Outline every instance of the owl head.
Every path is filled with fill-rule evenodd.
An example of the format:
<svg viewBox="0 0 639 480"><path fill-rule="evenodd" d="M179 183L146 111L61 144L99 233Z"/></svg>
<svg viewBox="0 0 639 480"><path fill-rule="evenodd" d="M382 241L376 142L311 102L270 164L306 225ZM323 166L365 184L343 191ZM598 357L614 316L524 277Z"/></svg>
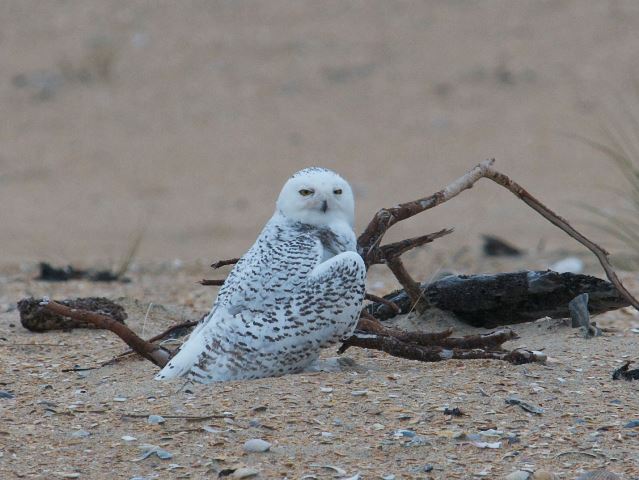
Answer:
<svg viewBox="0 0 639 480"><path fill-rule="evenodd" d="M278 212L291 220L322 227L329 226L342 222L348 224L352 229L354 222L354 199L351 187L346 180L333 171L324 168L312 167L301 170L288 179L281 191L276 204Z"/></svg>

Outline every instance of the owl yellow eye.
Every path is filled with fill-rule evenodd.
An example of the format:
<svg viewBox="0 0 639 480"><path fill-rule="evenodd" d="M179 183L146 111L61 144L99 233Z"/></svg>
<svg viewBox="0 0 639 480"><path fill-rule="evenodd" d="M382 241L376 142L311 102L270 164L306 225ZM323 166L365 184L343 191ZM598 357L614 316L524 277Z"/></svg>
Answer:
<svg viewBox="0 0 639 480"><path fill-rule="evenodd" d="M332 192L336 195L341 195L343 193L342 190L343 189L336 189Z"/></svg>
<svg viewBox="0 0 639 480"><path fill-rule="evenodd" d="M300 191L299 189L299 194L303 196L308 196L313 194L314 192L313 190L309 189L301 189Z"/></svg>

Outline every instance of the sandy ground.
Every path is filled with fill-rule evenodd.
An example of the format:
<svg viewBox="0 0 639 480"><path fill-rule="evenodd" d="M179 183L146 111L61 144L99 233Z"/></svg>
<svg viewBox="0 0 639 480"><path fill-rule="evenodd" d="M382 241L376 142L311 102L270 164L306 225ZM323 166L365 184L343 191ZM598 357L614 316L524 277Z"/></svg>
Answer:
<svg viewBox="0 0 639 480"><path fill-rule="evenodd" d="M610 373L625 360L636 358L638 317L625 309L598 317L599 324L610 329L603 337L587 340L560 320L546 320L514 327L520 338L505 345L509 348L543 349L550 357L546 364L516 366L496 361L455 361L427 364L393 358L379 352L351 349L347 353L365 371L292 375L273 379L202 386L155 382L152 377L157 370L150 362L132 359L88 372L62 372L66 368L94 366L124 351L121 342L111 334L91 330L38 334L21 329L15 310L0 314L0 350L3 368L0 389L14 393L14 399L0 399L0 477L5 478L217 478L218 472L242 466L255 469L263 479L350 478L359 473L364 479L401 478L499 478L518 469L551 471L565 479L574 479L581 471L604 467L628 479L637 478L639 466L637 429L624 426L638 417L639 405L634 382L612 382ZM3 303L24 294L50 294L57 298L81 294L110 295L128 309L130 326L147 338L206 309L211 292L201 287L202 295L193 295L192 272L178 271L137 274L130 284L95 285L83 282L44 285L17 274L4 283ZM408 318L401 323L436 331L452 325L458 334L471 334L476 330L451 321L420 323L419 318ZM242 444L252 438L264 439L273 445L268 453L244 453ZM504 403L512 394L545 410L540 416ZM158 446L173 455L170 459L149 458L140 460L146 445ZM443 414L444 407L459 407L465 415L452 418ZM160 425L148 425L148 415L162 415L167 421ZM496 449L482 449L472 442L501 442ZM145 322L149 302L171 301L152 307ZM638 288L633 276L624 276L631 287ZM491 428L499 432L481 436ZM328 470L326 464L342 470Z"/></svg>
<svg viewBox="0 0 639 480"><path fill-rule="evenodd" d="M635 384L611 382L610 371L636 354L636 316L622 310L600 320L615 330L589 342L555 320L516 327L522 338L512 344L545 349L554 360L547 365L519 366L480 361L423 365L353 349L349 354L370 371L295 376L177 391L179 386L154 383L151 363L130 360L83 375L61 371L74 365L93 365L122 351L119 340L93 330L35 335L20 327L14 304L23 296L47 294L55 298L98 295L124 299L132 327L148 336L183 318L194 318L212 302L213 290L196 286L195 280L214 276L206 267L213 260L242 254L270 215L281 184L292 172L309 165L333 167L353 183L357 198L358 232L378 208L432 193L484 158L496 157L498 167L615 252L614 241L586 224L589 218L578 202L602 205L614 212L625 204L605 187L624 187L624 180L598 152L565 136L573 133L604 141L601 124L619 132L639 105L636 89L639 59L639 6L634 0L350 2L337 1L237 2L220 1L160 2L11 0L0 2L0 385L16 397L0 400L0 478L72 478L216 478L216 471L240 463L257 468L262 478L341 478L361 473L364 478L498 478L518 468L549 469L564 478L603 465L629 479L639 477L637 429L623 427L639 410ZM394 229L390 240L455 226L456 234L409 258L412 273L423 280L443 269L472 272L545 267L570 252L586 260L586 271L601 274L595 263L566 236L538 218L499 187L483 182L456 200ZM96 268L117 265L138 234L143 238L127 284L47 284L33 281L38 260ZM488 261L478 253L481 233L498 234L528 251L524 258L503 264ZM494 450L478 448L462 437L493 427L520 441ZM546 409L539 417L503 403L512 393ZM255 436L272 442L271 452L243 455L242 442ZM141 444L159 445L174 455L169 461L153 457L138 461ZM368 285L378 294L393 286L381 269L374 269ZM393 436L398 429L413 430L425 444L408 446L410 439ZM150 427L140 415L164 414L167 423ZM458 405L466 416L448 419L440 409ZM223 416L190 422L169 415ZM167 307L153 309L146 325L143 320L149 302ZM623 276L639 292L635 272ZM314 466L328 464L344 469L344 474Z"/></svg>

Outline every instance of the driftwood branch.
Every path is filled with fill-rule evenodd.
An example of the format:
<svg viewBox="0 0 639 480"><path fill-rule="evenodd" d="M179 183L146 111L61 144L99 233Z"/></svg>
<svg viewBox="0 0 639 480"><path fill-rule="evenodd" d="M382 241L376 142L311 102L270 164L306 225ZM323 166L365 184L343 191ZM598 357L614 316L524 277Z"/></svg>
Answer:
<svg viewBox="0 0 639 480"><path fill-rule="evenodd" d="M382 246L373 250L369 258L370 265L385 263L390 259L397 258L406 252L410 250L424 245L453 232L452 228L444 229L434 233L412 238Z"/></svg>
<svg viewBox="0 0 639 480"><path fill-rule="evenodd" d="M480 178L487 178L506 188L545 218L592 251L596 255L610 280L626 301L639 309L639 303L625 288L612 268L606 251L574 229L567 221L553 212L508 177L492 168L494 159L482 162L443 189L433 195L378 211L358 239L357 248L367 267L374 264L384 263L389 267L404 288L410 310L420 303L428 305L434 302L428 288L412 279L400 258L403 253L451 233L450 229L381 246L384 235L393 225L452 199L475 184ZM510 352L501 350L501 344L516 337L511 330L500 330L486 334L452 339L450 331L431 333L401 331L384 327L371 314L379 313L379 308L385 308L396 314L398 309L405 311L402 299L387 297L380 302L381 306L363 310L357 331L343 343L340 352L352 346L381 350L395 356L429 362L451 359L496 359L518 364L545 360L545 355L520 349ZM136 352L161 367L165 365L172 353L155 343L164 335L179 327L173 327L163 334L148 341L142 339L126 326L104 315L70 308L55 302L47 302L43 307L55 313L90 323L113 332L121 338ZM216 262L211 265L215 269L236 263L240 260L235 258ZM203 285L222 285L225 280L202 280Z"/></svg>
<svg viewBox="0 0 639 480"><path fill-rule="evenodd" d="M85 310L81 310L70 308L54 301L44 300L41 304L43 308L53 313L78 320L83 322L92 323L98 328L106 329L111 331L123 340L133 350L159 367L163 367L168 361L171 355L170 351L154 343L146 341L141 338L125 325L108 316Z"/></svg>
<svg viewBox="0 0 639 480"><path fill-rule="evenodd" d="M546 357L543 353L519 349L512 351L493 350L480 348L447 348L439 345L425 346L402 341L394 337L356 330L352 336L345 340L339 350L340 354L353 346L371 349L380 350L393 356L425 362L435 362L452 359L492 359L506 361L515 364L519 364L545 361ZM467 341L465 337L457 340L461 343ZM472 339L477 340L481 343L481 339ZM498 335L502 333L493 332Z"/></svg>
<svg viewBox="0 0 639 480"><path fill-rule="evenodd" d="M555 213L526 191L523 187L492 167L494 160L490 159L482 162L443 189L430 196L378 211L367 227L358 239L358 251L367 265L372 265L379 254L379 246L383 237L391 226L397 223L443 203L455 197L465 190L470 189L480 178L487 178L508 190L549 221L587 248L597 257L609 280L632 306L639 309L639 302L624 286L617 276L608 258L609 253L597 244L587 238L571 226L566 220ZM417 298L414 286L409 283L410 276L399 269L402 279L398 278L413 301ZM395 270L391 267L392 272L397 276Z"/></svg>

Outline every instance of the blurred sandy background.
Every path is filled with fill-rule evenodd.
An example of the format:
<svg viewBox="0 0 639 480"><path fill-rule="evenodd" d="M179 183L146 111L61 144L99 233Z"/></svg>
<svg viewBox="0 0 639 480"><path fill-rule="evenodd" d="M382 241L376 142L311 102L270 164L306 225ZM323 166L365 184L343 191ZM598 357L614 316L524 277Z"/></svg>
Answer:
<svg viewBox="0 0 639 480"><path fill-rule="evenodd" d="M137 259L141 263L210 260L243 253L270 215L282 182L294 171L313 164L334 168L352 182L357 195L358 232L378 208L435 192L481 160L495 156L498 166L560 213L582 226L585 215L575 202L619 202L604 186L623 184L623 179L598 152L562 135L567 132L598 138L598 124L639 102L632 91L639 74L639 5L635 0L475 1L207 1L7 1L0 2L0 265L17 265L41 260L88 265L118 262L141 229L145 232ZM477 247L480 233L494 233L532 250L542 238L553 248L576 245L497 186L486 182L447 205L394 229L395 238L456 226L445 248ZM601 233L584 228L600 241Z"/></svg>

